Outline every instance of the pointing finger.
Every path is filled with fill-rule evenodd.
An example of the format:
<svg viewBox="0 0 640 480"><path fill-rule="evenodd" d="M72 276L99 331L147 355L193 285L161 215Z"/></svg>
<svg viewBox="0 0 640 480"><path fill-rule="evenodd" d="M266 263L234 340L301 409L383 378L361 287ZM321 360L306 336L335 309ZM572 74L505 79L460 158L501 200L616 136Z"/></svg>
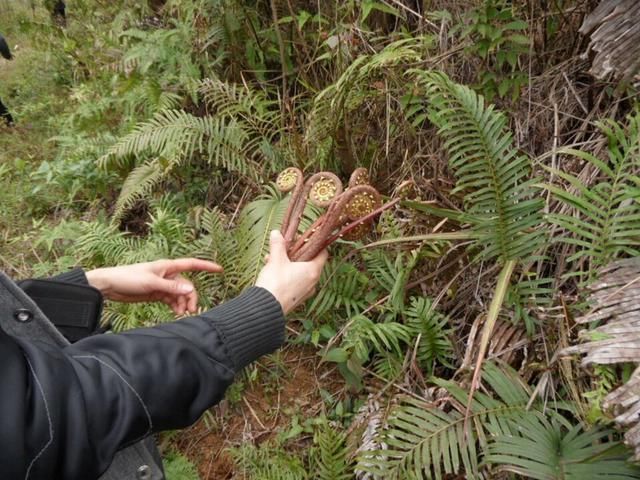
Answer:
<svg viewBox="0 0 640 480"><path fill-rule="evenodd" d="M167 275L191 271L204 271L214 273L220 273L224 271L223 267L216 263L210 261L194 258L179 258L181 259L167 260L164 266Z"/></svg>

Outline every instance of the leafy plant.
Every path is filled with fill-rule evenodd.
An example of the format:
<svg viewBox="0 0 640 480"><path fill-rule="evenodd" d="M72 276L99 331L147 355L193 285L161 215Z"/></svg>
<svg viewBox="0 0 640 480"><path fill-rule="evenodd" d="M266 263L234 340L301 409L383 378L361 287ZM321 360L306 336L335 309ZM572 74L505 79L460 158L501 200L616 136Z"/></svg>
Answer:
<svg viewBox="0 0 640 480"><path fill-rule="evenodd" d="M452 368L454 356L453 347L450 339L452 334L448 318L435 310L430 300L424 297L411 297L410 304L404 313L411 338L410 347L415 341L416 357L423 370L429 374L433 374L436 365L440 364Z"/></svg>
<svg viewBox="0 0 640 480"><path fill-rule="evenodd" d="M444 146L449 152L449 163L458 178L454 192L464 192L465 213L464 218L471 225L476 238L475 247L482 249L477 257L484 260L497 259L502 265L495 291L484 326L472 384L472 393L478 385L481 367L494 327L507 292L511 277L518 260L530 257L542 245L543 237L541 209L542 201L534 187L536 180L531 177L531 163L528 157L519 153L513 146L512 133L506 129L506 117L491 106L486 107L483 98L467 87L452 82L445 74L437 72L413 71L425 85L430 102L429 118L439 129L439 134L444 137ZM468 406L469 414L472 400L470 395Z"/></svg>
<svg viewBox="0 0 640 480"><path fill-rule="evenodd" d="M273 116L269 109L270 104L261 93L224 84L219 81L210 80L202 84L201 93L212 102L213 114L200 117L182 110L161 110L152 119L136 126L133 131L113 145L100 160L102 168L126 168L134 160L134 164L142 163L133 169L125 181L116 206L115 217L121 216L134 201L149 194L159 183L180 168L187 168L190 163L202 159L206 164L258 178L263 167L268 172L277 167L276 154L269 142L278 131L272 122Z"/></svg>
<svg viewBox="0 0 640 480"><path fill-rule="evenodd" d="M580 269L570 275L584 275L591 279L597 269L622 256L640 256L640 204L637 200L638 194L640 159L638 154L640 145L640 114L634 113L628 117L628 122L626 127L611 120L600 122L599 126L608 139L608 161L604 161L590 153L573 149L565 149L561 152L583 160L599 173L595 184L589 185L573 174L557 169L547 168L552 174L567 182L569 188L554 184L549 184L545 186L560 201L563 207L561 212L550 215L551 221L566 230L567 234L561 237L560 241L575 247L575 251L567 260L578 266L584 261L588 261L587 271Z"/></svg>
<svg viewBox="0 0 640 480"><path fill-rule="evenodd" d="M171 452L170 454L165 456L163 460L166 480L198 480L200 477L198 472L196 466L185 457L177 452Z"/></svg>
<svg viewBox="0 0 640 480"><path fill-rule="evenodd" d="M513 101L519 97L521 87L527 84L529 80L527 72L520 70L519 65L520 58L528 56L531 41L530 37L521 33L528 28L528 23L514 16L514 6L503 0L484 0L483 4L466 15L467 25L462 29L461 36L472 40L472 44L466 48L467 53L472 57L476 56L482 59L484 68L479 71L479 79L477 87L489 101L496 96L503 97L510 93Z"/></svg>
<svg viewBox="0 0 640 480"><path fill-rule="evenodd" d="M281 445L267 443L262 445L258 448L248 444L231 451L237 465L248 478L252 478L264 480L305 480L309 479L307 472L301 460L287 452Z"/></svg>
<svg viewBox="0 0 640 480"><path fill-rule="evenodd" d="M507 120L504 114L495 110L494 105L486 105L484 99L467 87L453 82L442 72L413 71L425 86L429 105L430 119L438 128L449 156L449 163L457 177L456 187L452 193L463 193L466 210L465 220L470 223L477 237L480 258L486 260L498 258L501 262L528 257L540 247L543 240L540 226L542 222L541 210L543 201L535 187L536 179L531 177L531 160L513 146L513 135L507 128Z"/></svg>
<svg viewBox="0 0 640 480"><path fill-rule="evenodd" d="M511 425L519 430L519 435L503 434L499 435L488 445L486 461L492 464L499 465L502 470L510 471L532 479L545 480L575 480L587 478L595 480L606 479L624 480L638 477L640 470L624 461L625 448L617 442L613 443L606 441L612 432L605 430L585 430L579 425L572 426L557 419L550 420L542 416L528 415L518 420L518 425Z"/></svg>
<svg viewBox="0 0 640 480"><path fill-rule="evenodd" d="M569 472L585 472L590 468L600 476L609 470L620 478L631 478L638 473L638 469L625 463L612 447L619 447L619 443L611 442L598 446L594 444L607 435L606 431L582 432L580 427L570 427L559 410L553 410L540 400L530 401L532 392L512 368L486 363L483 369L483 380L493 393L475 393L471 406L470 422L466 422L464 408L468 393L454 382L443 380L434 381L451 396L451 408L446 410L412 397L404 397L391 409L384 429L380 431L377 441L388 448L364 452L358 460L358 469L381 477L394 479L415 478L441 479L447 474L464 474L466 479L482 478L482 458L487 463L526 474L533 473L553 472L555 476L536 476L532 478L571 478L556 470L557 465L566 465ZM569 430L565 436L561 434L563 428ZM518 471L516 465L525 466ZM564 410L566 406L558 404ZM562 446L560 450L553 449Z"/></svg>
<svg viewBox="0 0 640 480"><path fill-rule="evenodd" d="M364 104L367 100L380 97L382 91L373 86L371 81L383 72L388 72L389 67L405 62L419 59L416 47L420 45L420 39L409 39L391 43L379 52L372 55L363 55L354 60L336 81L320 92L314 97L303 142L307 149L309 158L320 168L325 168L329 165L327 157L334 145L336 131L350 115Z"/></svg>
<svg viewBox="0 0 640 480"><path fill-rule="evenodd" d="M316 430L314 437L315 448L311 449L309 453L311 464L310 470L313 474L313 478L319 480L351 480L353 477L353 469L352 462L349 460L350 452L347 442L346 434L337 430L325 421Z"/></svg>

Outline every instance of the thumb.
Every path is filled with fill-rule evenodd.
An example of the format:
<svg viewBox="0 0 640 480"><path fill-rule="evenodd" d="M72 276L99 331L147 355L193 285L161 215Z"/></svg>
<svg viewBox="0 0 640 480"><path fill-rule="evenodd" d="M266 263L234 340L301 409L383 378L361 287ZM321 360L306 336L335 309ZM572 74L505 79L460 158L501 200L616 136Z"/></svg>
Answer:
<svg viewBox="0 0 640 480"><path fill-rule="evenodd" d="M269 262L281 262L289 259L286 250L286 246L285 241L281 233L277 230L273 230L270 235L270 245Z"/></svg>
<svg viewBox="0 0 640 480"><path fill-rule="evenodd" d="M193 284L189 281L183 278L179 277L172 279L168 279L157 277L151 286L157 291L175 295L184 295L193 292L194 288Z"/></svg>

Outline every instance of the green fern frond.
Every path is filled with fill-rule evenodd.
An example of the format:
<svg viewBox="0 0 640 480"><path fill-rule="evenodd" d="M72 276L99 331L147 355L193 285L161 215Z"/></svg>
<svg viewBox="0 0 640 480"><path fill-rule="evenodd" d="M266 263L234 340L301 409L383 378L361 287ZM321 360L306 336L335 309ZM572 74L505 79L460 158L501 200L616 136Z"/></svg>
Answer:
<svg viewBox="0 0 640 480"><path fill-rule="evenodd" d="M349 450L346 440L346 434L331 426L325 423L316 430L314 437L315 448L311 450L310 454L313 476L314 480L349 480L353 478L353 468L349 459Z"/></svg>
<svg viewBox="0 0 640 480"><path fill-rule="evenodd" d="M246 125L232 118L196 117L181 110L164 110L157 113L150 121L139 124L132 132L113 145L100 160L102 168L109 169L113 165L119 168L126 167L131 157L140 158L155 157L130 173L118 201L117 213L120 214L137 199L146 196L161 180L174 172L185 163L199 157L211 165L254 177L258 175L260 161L264 155L273 155L273 151L265 145L265 139L251 134ZM273 165L273 161L266 164L270 169Z"/></svg>
<svg viewBox="0 0 640 480"><path fill-rule="evenodd" d="M309 158L313 158L315 163L326 156L315 148L326 149L328 139L332 138L336 130L341 124L344 118L359 107L368 99L382 95L381 91L371 86L372 80L381 72L396 65L406 62L419 60L419 55L415 50L420 38L399 41L390 44L381 51L372 55L364 55L354 60L335 83L327 87L316 96L313 102L313 107L309 115L304 143L310 151ZM322 163L319 168L324 168Z"/></svg>
<svg viewBox="0 0 640 480"><path fill-rule="evenodd" d="M378 376L392 382L404 373L404 358L393 352L383 352L376 355L373 361L372 369Z"/></svg>
<svg viewBox="0 0 640 480"><path fill-rule="evenodd" d="M322 286L309 308L309 313L319 318L329 312L334 317L343 310L347 317L352 317L362 312L368 304L366 296L362 294L369 289L369 278L361 272L351 263L331 260L324 270L320 282Z"/></svg>
<svg viewBox="0 0 640 480"><path fill-rule="evenodd" d="M245 478L259 480L307 480L314 477L310 477L307 473L300 459L286 452L283 448L267 443L257 447L249 444L242 447L229 450L237 465Z"/></svg>
<svg viewBox="0 0 640 480"><path fill-rule="evenodd" d="M138 200L149 195L158 184L165 178L167 171L160 167L159 162L145 162L144 164L133 169L124 182L114 210L114 217L118 219Z"/></svg>
<svg viewBox="0 0 640 480"><path fill-rule="evenodd" d="M593 185L588 185L572 174L558 170L550 169L554 174L567 182L571 189L553 185L546 185L555 197L578 214L550 214L551 221L564 228L568 232L560 241L575 246L576 252L567 259L572 262L585 258L590 259L590 272L624 255L635 256L640 255L640 208L636 188L639 183L638 176L640 172L640 114L637 113L628 117L628 124L626 128L612 120L600 123L600 127L608 139L608 162L603 161L589 153L567 148L561 152L580 158L594 166L600 174L600 180Z"/></svg>
<svg viewBox="0 0 640 480"><path fill-rule="evenodd" d="M519 435L517 425L519 420L531 415L541 415L545 405L535 401L530 411L528 405L531 389L521 381L517 373L508 367L499 368L491 363L486 363L483 372L483 378L496 396L476 392L471 407L469 422L465 422L464 406L469 393L451 381L437 380L436 384L446 389L454 401L452 410L446 411L412 397L402 398L400 403L392 408L387 421L387 426L377 443L387 445L386 449L367 452L358 459L358 469L384 478L397 479L411 478L442 479L445 474L465 474L465 478L474 479L481 477L480 462L491 439L500 435ZM548 415L555 416L555 412L549 411Z"/></svg>
<svg viewBox="0 0 640 480"><path fill-rule="evenodd" d="M205 80L201 83L200 90L209 106L217 117L237 117L242 119L263 137L271 140L279 132L277 124L280 114L277 101L270 100L260 91L250 88L245 84L235 84L211 78Z"/></svg>
<svg viewBox="0 0 640 480"><path fill-rule="evenodd" d="M468 87L454 83L442 72L412 71L426 87L431 121L439 128L439 134L445 139L444 146L449 155L449 162L457 177L456 191L463 192L468 219L477 235L481 250L479 257L485 259L499 258L504 261L527 257L537 250L541 243L541 210L543 202L534 187L535 180L531 178L531 163L528 157L519 153L513 145L512 134L506 127L506 117L491 106L486 106L483 98Z"/></svg>
<svg viewBox="0 0 640 480"><path fill-rule="evenodd" d="M361 363L368 360L371 352L382 352L389 351L397 353L399 355L404 355L399 344L406 343L409 337L409 333L407 327L399 323L394 322L376 323L363 315L359 315L351 319L351 326L347 331L341 347L352 352Z"/></svg>
<svg viewBox="0 0 640 480"><path fill-rule="evenodd" d="M528 478L543 480L627 480L639 478L640 468L625 461L624 456L625 449L620 444L607 441L610 431L597 429L586 431L580 425L567 426L557 421L549 420L542 416L528 415L519 419L517 425L513 424L513 428L519 431L519 435L499 435L488 446L486 459L487 463L499 465L502 470L510 471Z"/></svg>
<svg viewBox="0 0 640 480"><path fill-rule="evenodd" d="M422 368L429 374L433 373L436 362L453 369L452 361L454 357L453 346L451 342L452 330L449 326L448 318L434 310L431 301L424 297L411 297L409 306L404 312L406 323L409 328L412 339L409 344L413 346L417 340L417 351L416 356Z"/></svg>
<svg viewBox="0 0 640 480"><path fill-rule="evenodd" d="M237 251L232 260L237 264L238 279L234 279L237 290L241 290L247 286L255 283L259 272L263 265L265 256L268 252L268 244L270 232L280 226L286 210L287 201L281 198L276 189L271 189L269 193L250 203L243 209L235 235L237 240Z"/></svg>

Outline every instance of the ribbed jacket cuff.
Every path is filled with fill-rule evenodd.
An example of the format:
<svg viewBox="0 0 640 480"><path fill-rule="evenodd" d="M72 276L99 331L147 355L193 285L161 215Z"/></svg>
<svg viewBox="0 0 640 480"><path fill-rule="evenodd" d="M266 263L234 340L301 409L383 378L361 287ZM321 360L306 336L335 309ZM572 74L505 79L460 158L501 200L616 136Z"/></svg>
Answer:
<svg viewBox="0 0 640 480"><path fill-rule="evenodd" d="M262 288L252 287L245 291L239 296L203 314L207 318L213 320L225 338L229 354L235 365L237 371L258 358L279 348L284 343L284 315L280 304L270 292Z"/></svg>
<svg viewBox="0 0 640 480"><path fill-rule="evenodd" d="M89 285L85 272L82 268L76 268L74 269L57 275L50 278L51 280L69 283L81 285Z"/></svg>

